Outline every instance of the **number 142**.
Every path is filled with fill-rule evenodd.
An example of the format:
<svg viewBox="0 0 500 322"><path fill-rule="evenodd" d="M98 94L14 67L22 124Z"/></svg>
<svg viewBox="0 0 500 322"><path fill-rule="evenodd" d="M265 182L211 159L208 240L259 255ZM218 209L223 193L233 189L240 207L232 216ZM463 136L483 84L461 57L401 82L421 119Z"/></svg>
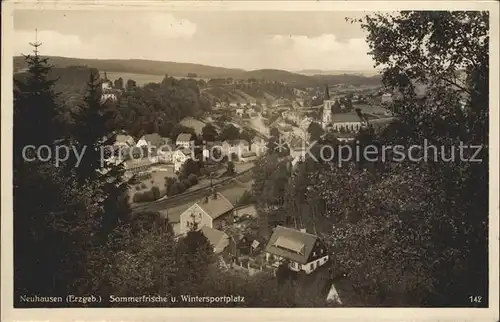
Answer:
<svg viewBox="0 0 500 322"><path fill-rule="evenodd" d="M481 303L482 297L480 296L469 296L469 299L471 303Z"/></svg>

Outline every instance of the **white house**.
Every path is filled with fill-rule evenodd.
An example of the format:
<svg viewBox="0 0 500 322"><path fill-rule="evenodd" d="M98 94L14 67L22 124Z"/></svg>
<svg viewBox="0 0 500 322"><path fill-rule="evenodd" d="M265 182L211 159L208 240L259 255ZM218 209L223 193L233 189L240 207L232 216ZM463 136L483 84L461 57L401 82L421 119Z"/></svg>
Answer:
<svg viewBox="0 0 500 322"><path fill-rule="evenodd" d="M192 136L190 133L182 133L178 135L176 139L176 146L186 148L184 149L189 149L193 147L194 143L194 139L193 141Z"/></svg>
<svg viewBox="0 0 500 322"><path fill-rule="evenodd" d="M101 102L104 102L108 100L115 101L119 100L118 99L117 94L113 92L103 92L101 95Z"/></svg>
<svg viewBox="0 0 500 322"><path fill-rule="evenodd" d="M179 228L180 234L185 234L193 228L193 224L196 224L196 228L200 229L204 226L220 230L232 223L233 217L234 207L230 201L226 199L223 195L217 192L212 192L212 193L195 203L180 215L180 226Z"/></svg>
<svg viewBox="0 0 500 322"><path fill-rule="evenodd" d="M150 158L144 158L140 159L133 159L125 161L124 162L125 173L125 177L129 178L135 175L142 176L140 175L148 174L152 172L152 168L151 170L152 165L156 163L155 161Z"/></svg>
<svg viewBox="0 0 500 322"><path fill-rule="evenodd" d="M294 271L304 271L307 275L313 272L318 268L327 263L329 258L326 246L316 235L310 234L303 229L299 231L291 228L281 226L277 226L273 231L265 249L266 256L266 260L271 263L274 267L278 267L283 263L287 263L288 267Z"/></svg>
<svg viewBox="0 0 500 322"><path fill-rule="evenodd" d="M187 160L191 158L191 151L186 149L179 149L174 152L172 156L172 160L174 164L174 170L175 172L180 171L181 168Z"/></svg>
<svg viewBox="0 0 500 322"><path fill-rule="evenodd" d="M231 107L238 107L238 103L234 102L230 102L229 105Z"/></svg>
<svg viewBox="0 0 500 322"><path fill-rule="evenodd" d="M243 108L237 108L236 111L236 115L240 117L243 117L244 112L245 112Z"/></svg>
<svg viewBox="0 0 500 322"><path fill-rule="evenodd" d="M382 104L386 104L391 103L393 99L392 98L392 94L388 93L384 93L381 98L381 102Z"/></svg>

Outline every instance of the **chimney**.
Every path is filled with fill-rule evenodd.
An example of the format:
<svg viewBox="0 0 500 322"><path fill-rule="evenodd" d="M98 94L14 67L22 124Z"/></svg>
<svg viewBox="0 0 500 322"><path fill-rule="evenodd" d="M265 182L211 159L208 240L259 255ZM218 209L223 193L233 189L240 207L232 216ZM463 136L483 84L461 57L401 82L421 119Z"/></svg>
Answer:
<svg viewBox="0 0 500 322"><path fill-rule="evenodd" d="M207 195L204 200L204 203L208 203L208 201L209 197Z"/></svg>

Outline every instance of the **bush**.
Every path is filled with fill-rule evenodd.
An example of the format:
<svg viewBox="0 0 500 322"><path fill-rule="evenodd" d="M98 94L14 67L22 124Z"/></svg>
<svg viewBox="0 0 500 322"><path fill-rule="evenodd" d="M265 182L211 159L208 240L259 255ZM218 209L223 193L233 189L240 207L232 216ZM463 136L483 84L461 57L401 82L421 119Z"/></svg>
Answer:
<svg viewBox="0 0 500 322"><path fill-rule="evenodd" d="M188 181L190 182L191 186L192 186L198 183L198 177L194 174L190 174L188 177Z"/></svg>
<svg viewBox="0 0 500 322"><path fill-rule="evenodd" d="M154 200L156 200L160 198L161 196L159 187L155 186L151 188L151 192L153 196Z"/></svg>
<svg viewBox="0 0 500 322"><path fill-rule="evenodd" d="M185 179L180 182L187 188L184 189L187 189L191 187L192 186L191 182L187 179Z"/></svg>
<svg viewBox="0 0 500 322"><path fill-rule="evenodd" d="M143 189L147 189L145 188L147 187L145 183L143 183L139 186Z"/></svg>
<svg viewBox="0 0 500 322"><path fill-rule="evenodd" d="M141 188L140 185L136 185L138 186L135 186L135 188L138 192Z"/></svg>
<svg viewBox="0 0 500 322"><path fill-rule="evenodd" d="M254 202L255 201L254 198L253 194L249 191L247 189L239 199L237 203L237 206L241 206L250 204Z"/></svg>
<svg viewBox="0 0 500 322"><path fill-rule="evenodd" d="M143 196L143 194L139 192L133 195L133 201L134 203L138 203L142 202Z"/></svg>
<svg viewBox="0 0 500 322"><path fill-rule="evenodd" d="M185 192L188 187L186 185L183 181L179 182L178 183L178 194Z"/></svg>
<svg viewBox="0 0 500 322"><path fill-rule="evenodd" d="M227 167L227 173L228 175L232 175L235 174L235 167L233 162L228 162Z"/></svg>
<svg viewBox="0 0 500 322"><path fill-rule="evenodd" d="M172 196L176 195L180 193L180 189L179 184L178 182L175 182L168 188L167 193L168 196Z"/></svg>
<svg viewBox="0 0 500 322"><path fill-rule="evenodd" d="M154 184L154 180L151 180L150 183L153 184Z"/></svg>
<svg viewBox="0 0 500 322"><path fill-rule="evenodd" d="M148 191L145 191L143 194L142 200L144 202L148 202L156 200L154 195L153 193L153 189L152 189Z"/></svg>

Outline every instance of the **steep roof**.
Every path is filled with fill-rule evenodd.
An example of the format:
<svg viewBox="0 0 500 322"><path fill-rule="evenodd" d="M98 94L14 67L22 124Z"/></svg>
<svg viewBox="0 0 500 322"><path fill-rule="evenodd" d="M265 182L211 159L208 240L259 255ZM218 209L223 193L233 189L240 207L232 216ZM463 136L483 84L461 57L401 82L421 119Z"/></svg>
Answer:
<svg viewBox="0 0 500 322"><path fill-rule="evenodd" d="M228 238L228 235L224 233L224 232L207 226L203 226L200 230L205 236L213 247L217 246L224 238Z"/></svg>
<svg viewBox="0 0 500 322"><path fill-rule="evenodd" d="M234 205L221 194L217 192L215 199L213 194L210 195L197 202L198 206L202 208L213 220L221 216L234 209Z"/></svg>
<svg viewBox="0 0 500 322"><path fill-rule="evenodd" d="M271 254L279 256L302 264L306 264L312 250L318 238L317 236L299 231L297 230L281 226L277 226L274 230L272 235L267 244L265 251Z"/></svg>
<svg viewBox="0 0 500 322"><path fill-rule="evenodd" d="M361 121L358 115L354 112L350 112L346 113L338 113L332 114L332 122L335 123L354 122L361 122Z"/></svg>
<svg viewBox="0 0 500 322"><path fill-rule="evenodd" d="M192 135L189 133L182 133L178 135L176 139L176 142L183 141L181 142L186 142L191 141L191 139Z"/></svg>
<svg viewBox="0 0 500 322"><path fill-rule="evenodd" d="M164 144L164 139L157 133L153 133L151 134L147 134L142 137L142 139L143 139L148 143L155 146L162 146L160 145Z"/></svg>
<svg viewBox="0 0 500 322"><path fill-rule="evenodd" d="M129 145L133 145L135 142L134 138L132 136L124 134L117 134L115 140L116 143L125 143Z"/></svg>

